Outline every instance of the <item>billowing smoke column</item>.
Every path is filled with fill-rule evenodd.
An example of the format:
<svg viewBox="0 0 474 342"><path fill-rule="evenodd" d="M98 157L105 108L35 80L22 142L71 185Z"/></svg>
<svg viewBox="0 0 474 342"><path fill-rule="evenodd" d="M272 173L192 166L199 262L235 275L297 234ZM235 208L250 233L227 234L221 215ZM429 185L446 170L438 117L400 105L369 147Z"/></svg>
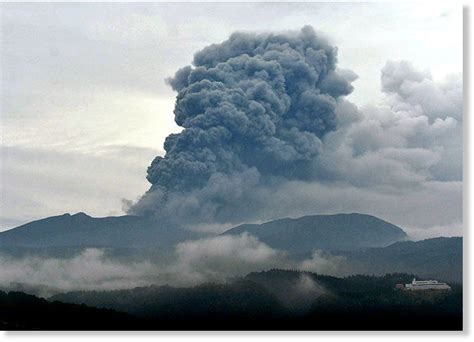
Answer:
<svg viewBox="0 0 474 342"><path fill-rule="evenodd" d="M311 165L322 149L322 139L326 133L335 130L338 124L335 109L338 97L349 94L352 90L353 75L336 71L336 49L316 34L312 27L306 26L301 31L284 34L261 34L235 33L227 40L222 43L209 46L195 54L193 65L182 68L168 82L178 93L174 112L176 123L185 129L180 133L167 136L164 146L166 154L155 158L149 168L147 178L152 185L149 191L129 210L133 213L143 215L169 216L194 222L225 222L238 221L238 208L250 202L249 197L254 196L258 187L267 186L279 180L307 179L311 177Z"/></svg>

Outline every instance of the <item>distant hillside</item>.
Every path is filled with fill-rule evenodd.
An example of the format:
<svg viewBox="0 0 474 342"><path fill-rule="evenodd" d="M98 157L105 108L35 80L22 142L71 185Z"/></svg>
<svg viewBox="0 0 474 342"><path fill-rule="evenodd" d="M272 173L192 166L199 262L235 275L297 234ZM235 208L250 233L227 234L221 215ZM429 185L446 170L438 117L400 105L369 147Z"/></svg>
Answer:
<svg viewBox="0 0 474 342"><path fill-rule="evenodd" d="M342 253L350 263L352 272L355 273L382 274L394 272L407 272L416 274L421 277L430 278L435 278L448 281L462 282L463 261L462 256L462 237L441 237L417 241L408 241L398 242L384 248L370 248L365 250Z"/></svg>
<svg viewBox="0 0 474 342"><path fill-rule="evenodd" d="M54 300L116 310L142 317L164 320L177 320L194 317L209 320L219 320L224 317L228 319L237 318L249 318L280 317L288 312L275 298L256 283L241 280L232 283L222 284L203 284L198 286L185 288L178 288L167 286L157 286L143 287L126 290L104 291L78 291L54 295L50 300Z"/></svg>
<svg viewBox="0 0 474 342"><path fill-rule="evenodd" d="M462 288L454 285L452 291L429 292L413 294L403 291L394 291L395 284L410 281L414 275L408 274L390 274L382 277L368 276L354 276L343 278L324 276L315 273L283 270L273 270L264 272L252 273L244 278L222 284L205 284L188 288L150 287L116 291L83 291L54 295L51 300L102 307L126 312L147 321L156 329L186 329L277 330L462 330Z"/></svg>
<svg viewBox="0 0 474 342"><path fill-rule="evenodd" d="M67 214L47 218L31 222L4 232L0 232L0 247L22 246L27 247L48 247L79 246L88 247L92 246L103 247L141 247L145 246L156 247L169 246L185 239L196 238L197 234L168 224L136 216L129 216L94 218L82 213L73 215Z"/></svg>
<svg viewBox="0 0 474 342"><path fill-rule="evenodd" d="M404 273L398 273L386 274L381 276L359 275L353 275L345 277L338 277L330 276L309 272L295 270L273 269L268 271L252 272L245 277L246 280L254 282L262 286L268 291L281 299L287 296L288 290L296 286L304 279L309 280L319 287L319 291L313 299L325 295L339 295L347 293L360 293L369 292L375 295L392 291L396 283L406 283L411 282L416 275Z"/></svg>
<svg viewBox="0 0 474 342"><path fill-rule="evenodd" d="M41 219L0 233L0 245L5 251L17 254L23 253L20 248L49 248L43 253L58 253L61 247L124 247L128 248L155 247L170 247L180 241L202 237L204 234L189 231L168 223L137 216L128 216L95 218L82 213L73 215L67 214ZM229 230L223 234L239 234L247 232L257 237L263 242L274 248L285 250L293 254L308 255L313 249L334 250L355 250L360 248L385 246L406 239L406 234L401 228L372 216L359 214L338 214L336 215L325 215L307 216L296 219L281 219L259 225L249 224L242 225Z"/></svg>
<svg viewBox="0 0 474 342"><path fill-rule="evenodd" d="M316 249L329 251L350 250L372 247L383 247L407 238L406 233L399 227L373 216L353 213L349 214L323 215L305 216L297 219L286 218L261 224L245 224L228 230L223 234L239 234L246 232L257 237L261 241L274 248L288 251L293 254L307 254Z"/></svg>

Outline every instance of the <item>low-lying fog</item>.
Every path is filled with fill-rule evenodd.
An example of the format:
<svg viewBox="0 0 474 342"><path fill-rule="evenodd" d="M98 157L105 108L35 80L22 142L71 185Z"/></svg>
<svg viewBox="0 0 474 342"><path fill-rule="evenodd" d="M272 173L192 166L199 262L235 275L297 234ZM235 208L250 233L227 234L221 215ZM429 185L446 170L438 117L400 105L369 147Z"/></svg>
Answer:
<svg viewBox="0 0 474 342"><path fill-rule="evenodd" d="M68 257L52 257L36 255L13 256L0 252L0 263L2 267L0 274L0 287L9 290L21 290L45 296L60 292L79 290L101 290L124 289L141 286L158 285L191 286L210 281L225 281L234 277L243 276L251 272L279 268L296 269L333 275L343 275L346 258L339 256L333 256L320 251L314 251L311 257L303 260L293 260L284 252L273 249L252 236L245 233L237 236L221 236L184 242L176 245L168 260L126 258L113 256L108 249L92 248L85 248ZM313 289L314 285L302 280L301 288Z"/></svg>

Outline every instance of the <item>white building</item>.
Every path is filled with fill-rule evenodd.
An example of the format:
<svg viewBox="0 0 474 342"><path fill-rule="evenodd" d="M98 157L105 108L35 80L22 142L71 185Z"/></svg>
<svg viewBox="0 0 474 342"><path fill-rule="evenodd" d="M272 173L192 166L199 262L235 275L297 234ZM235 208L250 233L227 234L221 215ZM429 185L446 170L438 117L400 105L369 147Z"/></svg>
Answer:
<svg viewBox="0 0 474 342"><path fill-rule="evenodd" d="M436 280L434 280L418 281L414 278L412 282L410 284L406 284L405 286L405 290L413 291L422 290L451 290L451 288L448 284L440 282Z"/></svg>

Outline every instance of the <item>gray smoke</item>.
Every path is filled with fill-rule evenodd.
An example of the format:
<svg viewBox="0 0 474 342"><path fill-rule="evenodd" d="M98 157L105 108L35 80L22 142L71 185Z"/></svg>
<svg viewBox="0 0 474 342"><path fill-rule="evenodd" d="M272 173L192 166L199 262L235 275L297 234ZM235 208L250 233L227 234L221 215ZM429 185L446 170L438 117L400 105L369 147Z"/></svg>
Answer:
<svg viewBox="0 0 474 342"><path fill-rule="evenodd" d="M314 175L314 161L322 151L324 135L338 128L336 109L343 101L339 98L353 91L350 83L357 77L350 71L336 69L337 50L315 32L312 27L306 26L301 31L282 34L264 34L234 33L227 41L209 46L195 54L192 66L181 68L168 82L178 93L174 112L176 124L184 128L181 133L168 135L164 145L166 154L155 158L149 168L147 178L152 185L148 192L128 210L132 213L142 215L153 215L163 218L172 217L187 222L235 222L247 218L255 218L261 204L259 189L269 189L282 182L293 180L310 180Z"/></svg>

